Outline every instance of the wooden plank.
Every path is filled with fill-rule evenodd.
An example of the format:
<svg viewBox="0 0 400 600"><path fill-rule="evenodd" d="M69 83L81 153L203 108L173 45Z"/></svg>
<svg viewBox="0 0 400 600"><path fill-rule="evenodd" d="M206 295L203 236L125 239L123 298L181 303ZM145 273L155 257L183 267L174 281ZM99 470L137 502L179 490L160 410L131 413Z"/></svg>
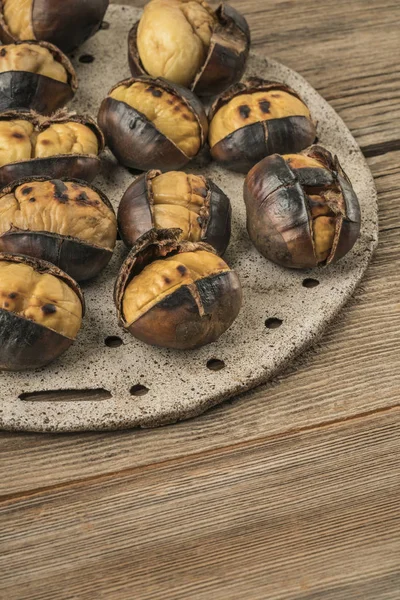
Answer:
<svg viewBox="0 0 400 600"><path fill-rule="evenodd" d="M151 431L126 431L113 434L56 435L0 433L0 454L5 458L0 463L0 495L13 494L106 473L120 471L228 445L238 440L248 440L302 428L379 409L396 404L400 401L400 322L399 318L400 246L398 231L391 229L395 224L399 224L397 203L395 199L400 168L400 152L385 157L381 156L369 160L371 167L377 174L382 232L380 246L361 289L356 293L354 302L343 311L335 324L330 327L318 348L318 353L312 352L271 385L261 387L219 407L196 419L174 426Z"/></svg>
<svg viewBox="0 0 400 600"><path fill-rule="evenodd" d="M366 600L397 599L400 586L400 555L399 460L400 410L394 409L362 419L353 419L343 423L265 441L238 444L230 449L146 469L116 478L110 477L16 500L4 505L0 530L1 556L0 580L3 597L8 600L89 599L126 600L210 599L227 600L325 600L359 598Z"/></svg>

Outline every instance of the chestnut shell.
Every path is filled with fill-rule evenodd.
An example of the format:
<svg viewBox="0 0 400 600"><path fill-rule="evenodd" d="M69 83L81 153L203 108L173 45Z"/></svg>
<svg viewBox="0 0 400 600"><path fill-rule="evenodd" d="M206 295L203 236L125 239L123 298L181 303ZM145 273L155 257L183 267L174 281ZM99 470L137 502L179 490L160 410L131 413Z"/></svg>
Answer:
<svg viewBox="0 0 400 600"><path fill-rule="evenodd" d="M39 176L45 173L48 178L56 179L63 177L69 177L91 182L99 172L101 165L101 161L97 156L86 154L60 154L43 158L36 158L9 163L0 167L0 189L16 180L33 176ZM103 134L94 120L87 116L69 115L61 111L46 120L33 111L8 111L0 114L0 121L6 120L23 119L39 125L39 130L44 131L48 125L55 123L76 122L85 125L93 131L98 139L99 149L99 154L103 151L105 143Z"/></svg>
<svg viewBox="0 0 400 600"><path fill-rule="evenodd" d="M245 17L234 8L226 4L221 4L216 10L217 23L213 32L207 56L204 64L189 88L198 96L209 97L219 94L242 78L245 71L251 43L251 36L249 27ZM148 75L141 62L137 44L138 20L129 32L128 41L128 57L130 69L133 76Z"/></svg>
<svg viewBox="0 0 400 600"><path fill-rule="evenodd" d="M66 351L72 344L74 340L66 337L40 324L4 309L0 309L0 370L15 371L40 368L50 363ZM81 290L77 283L65 273L50 263L30 257L4 253L0 253L0 259L11 262L27 264L43 274L48 273L53 275L65 282L78 296L82 305L82 316L84 316L85 308L85 301Z"/></svg>
<svg viewBox="0 0 400 600"><path fill-rule="evenodd" d="M44 115L50 115L58 109L64 107L73 97L78 87L76 73L69 59L55 46L46 42L24 41L15 44L23 44L39 45L48 49L53 55L66 69L68 76L68 82L64 83L43 75L26 71L11 71L0 73L0 112L22 109L35 111Z"/></svg>
<svg viewBox="0 0 400 600"><path fill-rule="evenodd" d="M70 52L96 33L100 27L105 13L109 4L109 0L33 0L32 15L32 27L36 40L45 41L55 45L65 52ZM3 43L7 44L19 41L11 33L4 19L2 2L0 1L0 38Z"/></svg>
<svg viewBox="0 0 400 600"><path fill-rule="evenodd" d="M277 119L272 119L247 125L226 136L210 149L213 159L226 168L246 174L254 165L266 156L277 153L278 154L297 153L304 149L314 142L316 135L316 127L313 121L303 116L291 116ZM209 117L210 123L219 109L235 97L241 94L275 89L287 92L303 101L299 95L289 87L282 83L266 81L258 78L250 78L244 82L239 83L231 87L214 102L210 110Z"/></svg>
<svg viewBox="0 0 400 600"><path fill-rule="evenodd" d="M131 248L141 236L155 228L153 213L153 201L151 187L151 180L160 175L162 171L151 170L138 177L128 188L124 194L118 209L118 226L121 237L127 247ZM223 255L230 241L231 229L231 219L232 211L229 198L223 192L212 180L203 177L204 182L208 189L208 195L206 202L209 214L205 217L200 217L202 225L202 236L201 241L213 246L219 255Z"/></svg>
<svg viewBox="0 0 400 600"><path fill-rule="evenodd" d="M180 253L198 249L214 252L211 247L203 243L179 242L181 230L168 230L153 230L141 237L134 246L121 268L115 285L114 298L120 325L126 329L136 338L148 344L175 349L193 349L214 342L232 325L240 310L242 302L242 292L239 278L235 272L231 271L209 276L196 282L192 291L187 285L183 285L150 309L131 325L125 322L122 310L122 304L125 290L132 278L151 262L172 253ZM200 312L199 301L202 307Z"/></svg>
<svg viewBox="0 0 400 600"><path fill-rule="evenodd" d="M115 100L108 95L101 104L98 116L98 123L105 136L106 143L119 162L127 167L144 171L152 169L158 169L163 171L178 170L194 159L189 157L171 140L161 133L145 115L122 101ZM180 97L195 115L200 126L201 148L205 142L208 131L208 120L203 106L199 99L187 89L160 78L156 79L149 77L134 77L120 82L111 88L109 94L118 87L124 84L128 86L138 81L160 87Z"/></svg>
<svg viewBox="0 0 400 600"><path fill-rule="evenodd" d="M49 262L56 266L78 282L91 279L104 269L112 258L113 252L105 248L90 244L80 239L44 231L27 231L14 228L0 235L0 252L20 254ZM114 212L113 207L104 193L94 186L90 185L85 181L69 178L58 178L59 182L73 182L90 187L96 192L104 203ZM48 181L51 177L29 177L14 182L10 185L1 190L0 203L1 197L23 184L32 181Z"/></svg>
<svg viewBox="0 0 400 600"><path fill-rule="evenodd" d="M358 199L347 176L343 170L337 158L321 146L313 146L300 153L322 162L328 170L321 168L309 168L296 169L287 164L283 157L277 154L265 158L250 171L244 183L244 196L247 214L247 228L251 239L258 251L266 258L284 267L304 269L320 266L315 256L310 222L311 218L309 213L306 188L315 189L335 186L342 192L346 214L338 218L333 246L330 254L325 264L334 263L348 253L358 239L361 223L361 215Z"/></svg>

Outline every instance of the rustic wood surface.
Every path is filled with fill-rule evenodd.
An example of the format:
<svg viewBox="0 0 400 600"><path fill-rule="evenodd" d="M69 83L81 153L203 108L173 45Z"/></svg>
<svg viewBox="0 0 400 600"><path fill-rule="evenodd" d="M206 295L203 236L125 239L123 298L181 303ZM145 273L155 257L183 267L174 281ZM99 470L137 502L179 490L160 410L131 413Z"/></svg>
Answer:
<svg viewBox="0 0 400 600"><path fill-rule="evenodd" d="M0 521L0 600L147 600L203 599L212 600L398 600L400 596L400 418L400 220L398 216L400 188L399 3L392 0L301 0L230 0L246 15L253 32L253 47L302 73L344 118L366 155L379 192L380 246L363 285L318 346L273 383L231 401L194 420L161 429L78 435L0 434Z"/></svg>

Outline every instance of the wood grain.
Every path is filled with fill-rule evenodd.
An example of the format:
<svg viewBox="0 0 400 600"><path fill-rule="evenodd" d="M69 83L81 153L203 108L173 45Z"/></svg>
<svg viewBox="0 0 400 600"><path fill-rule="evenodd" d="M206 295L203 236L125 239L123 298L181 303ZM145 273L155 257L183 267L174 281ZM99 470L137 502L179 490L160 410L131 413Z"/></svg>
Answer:
<svg viewBox="0 0 400 600"><path fill-rule="evenodd" d="M139 598L143 600L211 599L232 600L255 599L332 600L364 598L395 599L400 586L400 530L398 465L399 461L400 410L394 409L378 416L350 421L339 426L321 427L305 435L300 433L268 441L244 444L206 456L148 468L119 478L87 483L5 504L0 539L7 541L1 552L3 595L8 600L38 600Z"/></svg>
<svg viewBox="0 0 400 600"><path fill-rule="evenodd" d="M111 600L181 599L245 600L398 600L400 587L400 532L399 483L400 327L399 260L400 124L398 23L400 19L400 3L388 0L339 0L335 2L307 0L230 0L247 17L253 31L254 48L302 73L342 116L367 155L379 194L381 243L362 287L318 346L278 380L223 405L194 420L161 429L78 435L0 434L0 492L5 506L0 528L4 565L0 572L0 600L48 599ZM137 7L145 2L129 2Z"/></svg>

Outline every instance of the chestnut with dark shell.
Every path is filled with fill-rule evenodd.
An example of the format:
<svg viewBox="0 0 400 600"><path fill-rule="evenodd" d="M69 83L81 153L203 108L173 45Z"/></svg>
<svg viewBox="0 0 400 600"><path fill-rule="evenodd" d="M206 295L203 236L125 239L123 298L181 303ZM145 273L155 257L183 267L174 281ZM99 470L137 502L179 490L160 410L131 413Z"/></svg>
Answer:
<svg viewBox="0 0 400 600"><path fill-rule="evenodd" d="M276 154L266 158L259 163L249 172L244 185L244 196L247 213L247 226L250 237L258 251L268 259L284 267L297 268L309 268L326 265L336 262L349 252L357 240L360 232L361 219L359 203L350 181L340 165L338 159L321 146L313 146L297 155L281 156Z"/></svg>
<svg viewBox="0 0 400 600"><path fill-rule="evenodd" d="M124 295L129 284L149 264L167 257L176 255L178 262L180 253L203 251L214 253L213 249L205 243L180 242L180 230L157 230L144 235L133 247L130 253L122 266L115 285L114 298L120 325L129 331L134 337L148 344L175 349L194 349L215 341L232 325L240 310L242 302L242 292L239 279L235 271L227 269L223 272L201 278L190 285L182 285L153 305L131 324L126 321L123 310ZM177 279L185 277L187 270L184 265L179 265L176 275ZM165 276L166 283L171 283Z"/></svg>
<svg viewBox="0 0 400 600"><path fill-rule="evenodd" d="M16 180L34 176L39 176L45 173L48 178L70 177L91 182L99 172L101 165L100 157L89 154L59 154L53 156L23 160L6 164L0 167L0 189ZM33 124L35 131L39 133L56 123L74 122L84 125L92 130L98 139L98 155L104 150L105 143L103 134L95 121L87 116L70 114L61 110L48 117L43 117L35 111L8 111L0 114L0 121L26 120Z"/></svg>
<svg viewBox="0 0 400 600"><path fill-rule="evenodd" d="M118 209L118 225L120 236L127 247L131 248L141 236L156 228L154 216L154 198L152 186L152 181L161 174L161 171L151 170L137 178L129 187L123 196ZM201 241L213 246L219 255L223 255L230 241L231 229L231 218L232 212L230 200L224 193L211 179L200 176L204 186L197 191L204 199L204 207L197 218L201 228Z"/></svg>
<svg viewBox="0 0 400 600"><path fill-rule="evenodd" d="M64 235L47 231L40 231L25 229L19 229L10 222L10 229L0 235L0 252L22 254L50 262L67 273L77 281L89 280L97 275L107 266L113 255L113 248L106 248L71 235ZM64 178L51 180L46 177L32 177L16 181L1 190L0 199L0 209L3 198L20 186L27 184L21 193L29 199L29 203L34 204L37 200L32 194L32 187L30 183L50 181L54 187L53 200L61 205L68 204L70 200L65 183L71 183L79 194L74 200L82 207L90 209L93 202L100 202L104 204L115 219L115 212L107 196L96 187L78 179ZM94 201L88 198L85 188L90 188L98 195L99 199ZM114 246L117 232L116 218L115 220Z"/></svg>
<svg viewBox="0 0 400 600"><path fill-rule="evenodd" d="M234 83L239 82L245 71L251 43L251 36L248 24L244 16L228 4L221 4L215 11L216 21L211 38L211 42L205 62L200 71L196 76L189 89L199 96L206 97L211 97L221 93ZM147 75L141 61L137 44L139 20L129 32L128 41L128 55L130 69L133 77Z"/></svg>
<svg viewBox="0 0 400 600"><path fill-rule="evenodd" d="M5 309L0 308L0 370L11 371L17 371L41 368L53 361L66 351L72 344L74 340L46 327L41 324ZM77 283L65 273L55 266L47 262L30 257L4 253L0 253L0 260L18 264L24 264L29 266L39 273L44 274L50 274L61 280L71 288L78 297L82 307L82 317L85 312L85 301L81 290ZM43 310L54 311L55 307L51 304L43 306ZM13 294L12 289L9 296Z"/></svg>
<svg viewBox="0 0 400 600"><path fill-rule="evenodd" d="M78 87L77 77L74 69L68 58L55 46L46 42L24 41L15 43L15 45L21 44L38 45L50 51L56 61L62 64L66 71L68 78L66 83L43 75L27 71L9 71L0 73L0 112L11 110L33 110L44 115L50 115L57 110L65 106L73 97ZM1 51L4 55L7 51L7 47L3 47Z"/></svg>
<svg viewBox="0 0 400 600"><path fill-rule="evenodd" d="M243 126L230 134L210 148L212 157L223 166L232 170L247 174L252 167L266 156L277 153L282 154L299 152L313 143L316 137L316 126L312 120L304 116L288 116L280 118L272 118L246 125L250 109L245 104L237 107L243 122ZM211 122L220 108L227 104L234 98L243 94L251 94L257 92L283 92L287 93L303 102L301 98L294 90L282 83L266 81L258 78L250 78L244 82L239 83L231 87L214 102L209 113L209 121ZM270 102L261 102L261 111L268 117Z"/></svg>
<svg viewBox="0 0 400 600"><path fill-rule="evenodd" d="M98 123L104 134L107 145L120 163L127 167L143 171L154 169L165 171L183 168L193 157L188 156L170 139L156 128L152 122L142 113L124 102L112 98L108 95L103 101L99 110ZM200 150L206 141L208 132L208 120L203 106L199 99L187 89L160 78L155 79L150 77L135 77L119 82L110 90L109 94L122 85L128 86L136 82L142 82L149 85L148 92L158 99L162 97L162 90L179 97L193 114L198 122L200 130ZM179 119L178 113L175 119Z"/></svg>
<svg viewBox="0 0 400 600"><path fill-rule="evenodd" d="M104 16L109 4L109 0L33 0L33 4L30 8L33 34L33 39L52 43L65 52L69 52L79 46L86 40L97 32L101 25ZM0 1L0 38L3 43L7 44L18 41L18 37L12 34L4 17L3 2Z"/></svg>

